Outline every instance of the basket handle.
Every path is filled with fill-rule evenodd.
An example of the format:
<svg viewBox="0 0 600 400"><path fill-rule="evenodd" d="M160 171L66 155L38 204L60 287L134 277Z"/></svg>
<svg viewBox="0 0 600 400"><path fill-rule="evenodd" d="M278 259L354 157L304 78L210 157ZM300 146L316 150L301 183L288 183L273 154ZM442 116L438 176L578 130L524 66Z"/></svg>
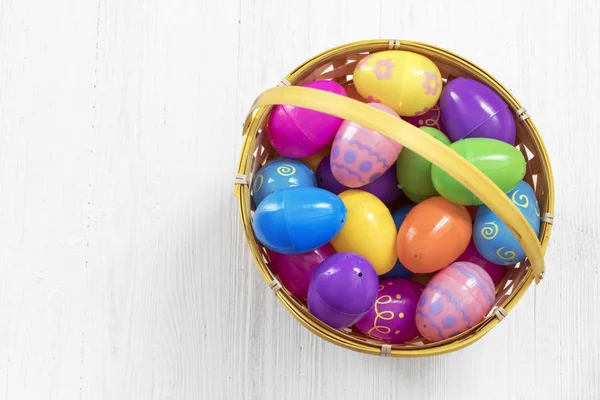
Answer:
<svg viewBox="0 0 600 400"><path fill-rule="evenodd" d="M297 106L336 116L343 119L352 121L360 125L377 132L403 145L431 162L446 172L467 188L489 207L506 225L522 246L533 268L536 284L540 282L545 270L543 251L537 236L523 215L497 185L465 159L450 148L418 128L377 108L347 97L316 89L297 86L271 88L260 94L253 104L249 114L250 119L255 110L263 106L284 105Z"/></svg>

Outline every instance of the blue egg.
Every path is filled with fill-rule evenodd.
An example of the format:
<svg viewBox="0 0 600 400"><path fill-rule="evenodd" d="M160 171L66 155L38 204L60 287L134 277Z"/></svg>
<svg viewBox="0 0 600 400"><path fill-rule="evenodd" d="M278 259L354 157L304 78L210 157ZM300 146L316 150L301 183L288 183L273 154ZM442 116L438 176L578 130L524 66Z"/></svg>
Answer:
<svg viewBox="0 0 600 400"><path fill-rule="evenodd" d="M524 251L515 237L497 215L490 210L486 205L481 205L478 209L475 219L473 231L473 240L477 249L484 258L493 263L501 265L511 265L523 261L526 256ZM523 214L536 234L539 235L540 225L540 212L538 203L533 190L530 185L522 180L514 189L507 193L508 196L511 200Z"/></svg>
<svg viewBox="0 0 600 400"><path fill-rule="evenodd" d="M254 213L253 226L254 232L259 242L269 249L282 254L298 254L313 250L327 243L340 232L346 221L347 211L345 205L339 197L332 193L323 189L314 187L293 187L279 190L265 197Z"/></svg>
<svg viewBox="0 0 600 400"><path fill-rule="evenodd" d="M404 278L412 276L414 273L406 269L398 259L395 265L390 271L385 274L380 276L380 280L383 280L393 278ZM409 211L416 205L412 204L410 205L404 206L391 213L396 227L396 231L399 231L401 225Z"/></svg>
<svg viewBox="0 0 600 400"><path fill-rule="evenodd" d="M280 157L268 162L258 170L254 178L251 186L252 190L251 198L255 208L262 202L264 198L278 190L290 187L317 187L317 182L313 172L303 161Z"/></svg>

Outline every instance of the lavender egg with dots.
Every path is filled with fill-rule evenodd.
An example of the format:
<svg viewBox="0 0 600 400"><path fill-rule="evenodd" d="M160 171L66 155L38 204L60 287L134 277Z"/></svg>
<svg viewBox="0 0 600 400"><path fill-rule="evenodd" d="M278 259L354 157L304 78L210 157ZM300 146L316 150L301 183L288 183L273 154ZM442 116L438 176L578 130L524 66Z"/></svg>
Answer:
<svg viewBox="0 0 600 400"><path fill-rule="evenodd" d="M326 324L335 329L341 329L351 326L368 312L373 306L377 297L379 285L377 272L367 259L357 254L349 252L340 252L329 257L321 263L314 272L308 288L308 296L307 300L309 312Z"/></svg>
<svg viewBox="0 0 600 400"><path fill-rule="evenodd" d="M423 285L407 279L395 278L380 281L378 295L373 308L355 324L356 328L371 338L392 344L400 344L419 336L415 320L416 309Z"/></svg>
<svg viewBox="0 0 600 400"><path fill-rule="evenodd" d="M333 141L330 162L331 173L339 183L349 188L361 188L375 181L392 167L402 149L402 145L374 131L353 122L344 120L338 129ZM398 114L391 108L379 103L367 103L370 105L398 118Z"/></svg>
<svg viewBox="0 0 600 400"><path fill-rule="evenodd" d="M401 198L403 192L399 188L397 178L395 172L395 164L383 174L368 184L359 189L372 194L381 200L384 204L389 206ZM318 186L337 195L351 188L344 185L337 180L332 173L330 164L331 156L326 156L319 165L316 172L316 180ZM359 168L365 170L370 170L372 166L370 161L363 161Z"/></svg>
<svg viewBox="0 0 600 400"><path fill-rule="evenodd" d="M459 334L480 323L490 311L495 301L495 289L492 279L484 269L470 262L455 262L437 273L426 286L420 297L416 312L415 320L417 328L422 336L432 342L440 341Z"/></svg>

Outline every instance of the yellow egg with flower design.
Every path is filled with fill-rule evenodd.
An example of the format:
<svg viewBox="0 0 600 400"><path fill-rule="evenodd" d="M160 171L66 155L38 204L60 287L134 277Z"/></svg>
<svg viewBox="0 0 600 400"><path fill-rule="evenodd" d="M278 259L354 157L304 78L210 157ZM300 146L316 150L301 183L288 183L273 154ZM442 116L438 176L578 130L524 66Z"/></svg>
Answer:
<svg viewBox="0 0 600 400"><path fill-rule="evenodd" d="M400 50L388 50L367 55L358 62L354 70L354 83L359 94L369 102L379 102L392 108L402 117L418 116L426 113L435 106L441 94L442 88L442 79L440 71L433 61L419 54Z"/></svg>

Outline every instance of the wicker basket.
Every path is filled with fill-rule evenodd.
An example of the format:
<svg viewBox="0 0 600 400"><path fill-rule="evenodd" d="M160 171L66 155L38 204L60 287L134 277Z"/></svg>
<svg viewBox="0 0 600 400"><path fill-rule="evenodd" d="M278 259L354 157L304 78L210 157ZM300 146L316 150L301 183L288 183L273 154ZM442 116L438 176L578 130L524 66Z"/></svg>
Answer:
<svg viewBox="0 0 600 400"><path fill-rule="evenodd" d="M553 219L554 188L550 162L542 140L532 120L526 111L502 85L486 72L466 59L445 50L422 43L395 40L371 40L353 43L334 48L312 58L295 69L276 87L266 91L258 97L252 106L243 128L244 141L235 186L243 228L253 256L267 283L290 313L308 329L325 340L352 350L370 354L398 357L416 357L443 354L466 347L482 337L503 319L522 297L534 279L539 284L545 270L543 257L549 241ZM274 104L286 104L308 108L351 120L376 131L400 143L439 166L467 187L497 214L519 240L529 258L509 268L496 289L496 302L486 319L466 332L442 341L433 343L420 339L400 345L392 345L370 339L355 329L335 330L312 316L306 306L281 285L271 270L265 249L257 242L252 229L252 210L248 183L259 168L276 155L264 131L270 110ZM484 175L456 153L414 126L358 101L322 91L296 86L318 79L332 79L343 85L351 85L353 71L357 61L367 54L390 49L400 49L422 54L436 63L445 82L457 77L466 77L479 80L495 90L514 111L517 122L517 135L516 144L527 160L527 171L524 180L534 188L540 207L542 219L539 237L535 234L522 215L504 193Z"/></svg>

